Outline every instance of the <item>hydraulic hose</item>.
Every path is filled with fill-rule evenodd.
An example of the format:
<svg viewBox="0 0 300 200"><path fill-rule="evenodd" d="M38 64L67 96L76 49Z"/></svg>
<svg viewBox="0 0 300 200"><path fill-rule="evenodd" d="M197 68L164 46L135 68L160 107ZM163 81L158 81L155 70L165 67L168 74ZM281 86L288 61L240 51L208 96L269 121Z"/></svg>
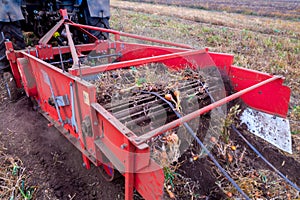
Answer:
<svg viewBox="0 0 300 200"><path fill-rule="evenodd" d="M300 192L300 188L290 180L276 168L256 149L242 134L242 133L238 131L236 127L233 125L231 125L232 129L238 134L253 151L270 167L281 177L285 180L285 182L292 186L293 187L298 191ZM214 98L211 95L207 89L207 88L204 87L207 93L212 101L213 102L215 102ZM202 82L199 83L203 86Z"/></svg>
<svg viewBox="0 0 300 200"><path fill-rule="evenodd" d="M204 151L214 163L223 174L242 195L245 199L250 200L250 199L231 177L230 176L226 171L218 162L215 158L200 140L194 132L187 123L183 123L183 124L191 135L201 147ZM178 118L180 118L182 117L178 111L174 108L173 104L155 92L141 91L140 91L141 93L154 95L155 96L159 98L163 101L167 103L172 109Z"/></svg>
<svg viewBox="0 0 300 200"><path fill-rule="evenodd" d="M233 125L231 125L232 128L245 142L261 159L270 167L281 177L289 184L293 187L300 192L300 188L290 180L284 175L263 156L249 141L243 136L241 132L237 130L237 128Z"/></svg>

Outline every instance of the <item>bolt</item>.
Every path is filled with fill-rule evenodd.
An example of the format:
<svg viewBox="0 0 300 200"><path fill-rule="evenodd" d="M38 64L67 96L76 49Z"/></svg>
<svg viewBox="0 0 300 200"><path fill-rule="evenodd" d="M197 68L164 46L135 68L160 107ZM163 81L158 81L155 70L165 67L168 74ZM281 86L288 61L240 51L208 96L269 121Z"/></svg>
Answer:
<svg viewBox="0 0 300 200"><path fill-rule="evenodd" d="M83 163L82 166L85 167L86 167L86 163Z"/></svg>
<svg viewBox="0 0 300 200"><path fill-rule="evenodd" d="M122 144L121 147L120 145L121 149L125 149L127 146L127 144L123 143L125 144Z"/></svg>
<svg viewBox="0 0 300 200"><path fill-rule="evenodd" d="M137 141L135 142L140 142L140 139L137 138L133 140Z"/></svg>
<svg viewBox="0 0 300 200"><path fill-rule="evenodd" d="M98 124L98 122L95 121L94 124L96 127Z"/></svg>

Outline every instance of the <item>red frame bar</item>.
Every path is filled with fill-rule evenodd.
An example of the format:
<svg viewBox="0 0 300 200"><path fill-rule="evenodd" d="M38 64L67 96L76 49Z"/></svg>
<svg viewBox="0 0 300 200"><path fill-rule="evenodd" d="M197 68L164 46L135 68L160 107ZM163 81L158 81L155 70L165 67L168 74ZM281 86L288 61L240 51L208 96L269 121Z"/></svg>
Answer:
<svg viewBox="0 0 300 200"><path fill-rule="evenodd" d="M73 67L71 68L78 67L79 61L79 60L76 49L75 45L73 41L72 36L70 31L69 26L68 24L65 24L66 33L68 42L70 49L73 61Z"/></svg>
<svg viewBox="0 0 300 200"><path fill-rule="evenodd" d="M193 49L191 46L187 45L170 42L162 40L156 39L151 38L142 36L139 35L126 33L110 29L101 28L97 27L90 26L88 25L84 25L73 23L66 23L69 24L72 26L78 27L86 29L93 30L110 33L115 35L128 37L136 39L148 41L165 45L171 45L169 46L179 47L187 49Z"/></svg>
<svg viewBox="0 0 300 200"><path fill-rule="evenodd" d="M280 96L276 94L274 104L278 102L286 107L288 103L279 98L282 93L285 101L289 93L288 87L282 86L283 79L278 76L266 75L258 72L241 69L232 66L233 56L226 54L211 53L206 50L194 50L189 46L117 31L84 25L76 24L68 20L66 16L66 11L62 11L63 20L40 40L41 44L30 50L14 51L11 42L6 43L6 53L18 86L21 87L21 81L26 75L17 64L18 58L27 59L29 68L28 73L32 73L36 83L37 94L33 97L38 100L46 118L54 122L56 127L82 152L84 162L88 169L91 162L98 166L102 164L102 155L115 159L115 163L121 162L125 169L125 199L132 199L134 186L145 199L160 199L163 194L164 175L162 169L151 159L149 147L145 142L151 138L172 129L238 97L244 98L249 104L268 111L284 115L285 109L283 112L274 110L264 102L264 107L257 103L263 100L263 96L255 94L261 92L269 95L268 91L281 90ZM78 68L70 69L68 73L42 60L48 60L59 54L60 49L62 54L72 52L72 58L77 57L83 52L91 51L95 49L101 51L111 49L124 53L120 63L114 63L92 67L81 67L82 75L88 75L108 70L112 70L154 62L166 62L170 68L183 67L187 65L194 67L190 60L198 61L198 67L217 66L220 71L229 77L237 92L225 98L193 112L183 117L138 137L110 113L97 103L95 86L77 77L80 73ZM72 39L68 33L69 46L57 48L50 45L45 47L46 43L50 40L53 34L63 24L73 26L88 34L85 29L107 32L115 35L115 42L96 40L94 44L76 45L72 44ZM70 86L74 85L73 89L75 106L74 113L70 105L60 107L62 119L71 119L74 115L78 126L78 131L70 124L59 123L57 110L47 102L51 94L49 86L50 79L56 96L66 95L70 98L71 92ZM121 36L172 46L174 48L167 47L128 43L119 41ZM84 135L82 129L86 117L90 118L92 126L92 134ZM44 55L37 59L39 53ZM241 76L245 80L240 80ZM181 57L184 59L176 59Z"/></svg>

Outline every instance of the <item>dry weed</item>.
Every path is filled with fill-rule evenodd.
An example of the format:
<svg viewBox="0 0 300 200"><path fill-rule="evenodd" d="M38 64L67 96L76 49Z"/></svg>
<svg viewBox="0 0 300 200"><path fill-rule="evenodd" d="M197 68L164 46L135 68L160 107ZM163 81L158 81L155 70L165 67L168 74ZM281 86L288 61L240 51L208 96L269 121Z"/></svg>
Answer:
<svg viewBox="0 0 300 200"><path fill-rule="evenodd" d="M0 151L0 198L3 199L11 199L9 200L18 199L25 199L29 200L33 198L33 195L36 189L35 187L30 187L26 186L26 181L27 177L25 172L26 168L24 167L22 162L19 158L11 156L5 153Z"/></svg>

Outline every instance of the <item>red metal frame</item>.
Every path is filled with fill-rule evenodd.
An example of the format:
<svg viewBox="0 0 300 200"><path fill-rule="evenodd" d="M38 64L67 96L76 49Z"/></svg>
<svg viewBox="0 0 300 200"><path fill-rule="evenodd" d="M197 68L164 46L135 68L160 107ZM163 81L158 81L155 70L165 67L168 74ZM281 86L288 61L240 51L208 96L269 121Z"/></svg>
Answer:
<svg viewBox="0 0 300 200"><path fill-rule="evenodd" d="M163 170L150 157L149 147L145 142L151 138L194 118L236 98L241 97L245 103L256 109L273 114L286 117L290 93L290 89L283 85L283 78L237 67L232 65L233 59L232 55L209 52L207 49L199 50L192 49L188 46L106 29L77 24L69 21L63 13L63 20L40 40L40 45L30 49L18 51L14 50L11 42L6 43L6 54L11 66L12 71L18 87L24 86L27 95L36 99L45 117L54 123L57 128L82 152L84 163L88 169L91 161L96 167L102 165L104 156L125 176L125 199L132 199L134 187L146 199L162 199L164 178ZM138 137L123 124L118 121L114 116L103 108L96 100L96 87L79 77L96 74L105 70L112 70L132 66L137 66L151 62L162 62L171 68L196 67L204 68L214 66L223 74L229 78L232 86L236 93L209 105L179 119L169 123L157 129ZM66 72L46 62L59 54L72 53L73 59L87 52L94 50L101 52L108 52L112 49L123 54L118 63L112 63L93 67L85 66L79 68L76 64ZM51 38L53 34L61 25L78 27L80 30L87 29L107 32L115 35L115 41L96 41L90 44L80 45L72 45L70 33L67 32L70 46L56 47L46 44ZM49 103L49 99L53 96L67 96L70 101L74 98L72 110L72 102L68 105L61 106L57 109ZM127 37L173 46L169 47L130 43L119 40L121 35ZM82 131L83 122L88 117L91 122L92 135L85 135ZM71 119L75 119L77 127L70 123Z"/></svg>

